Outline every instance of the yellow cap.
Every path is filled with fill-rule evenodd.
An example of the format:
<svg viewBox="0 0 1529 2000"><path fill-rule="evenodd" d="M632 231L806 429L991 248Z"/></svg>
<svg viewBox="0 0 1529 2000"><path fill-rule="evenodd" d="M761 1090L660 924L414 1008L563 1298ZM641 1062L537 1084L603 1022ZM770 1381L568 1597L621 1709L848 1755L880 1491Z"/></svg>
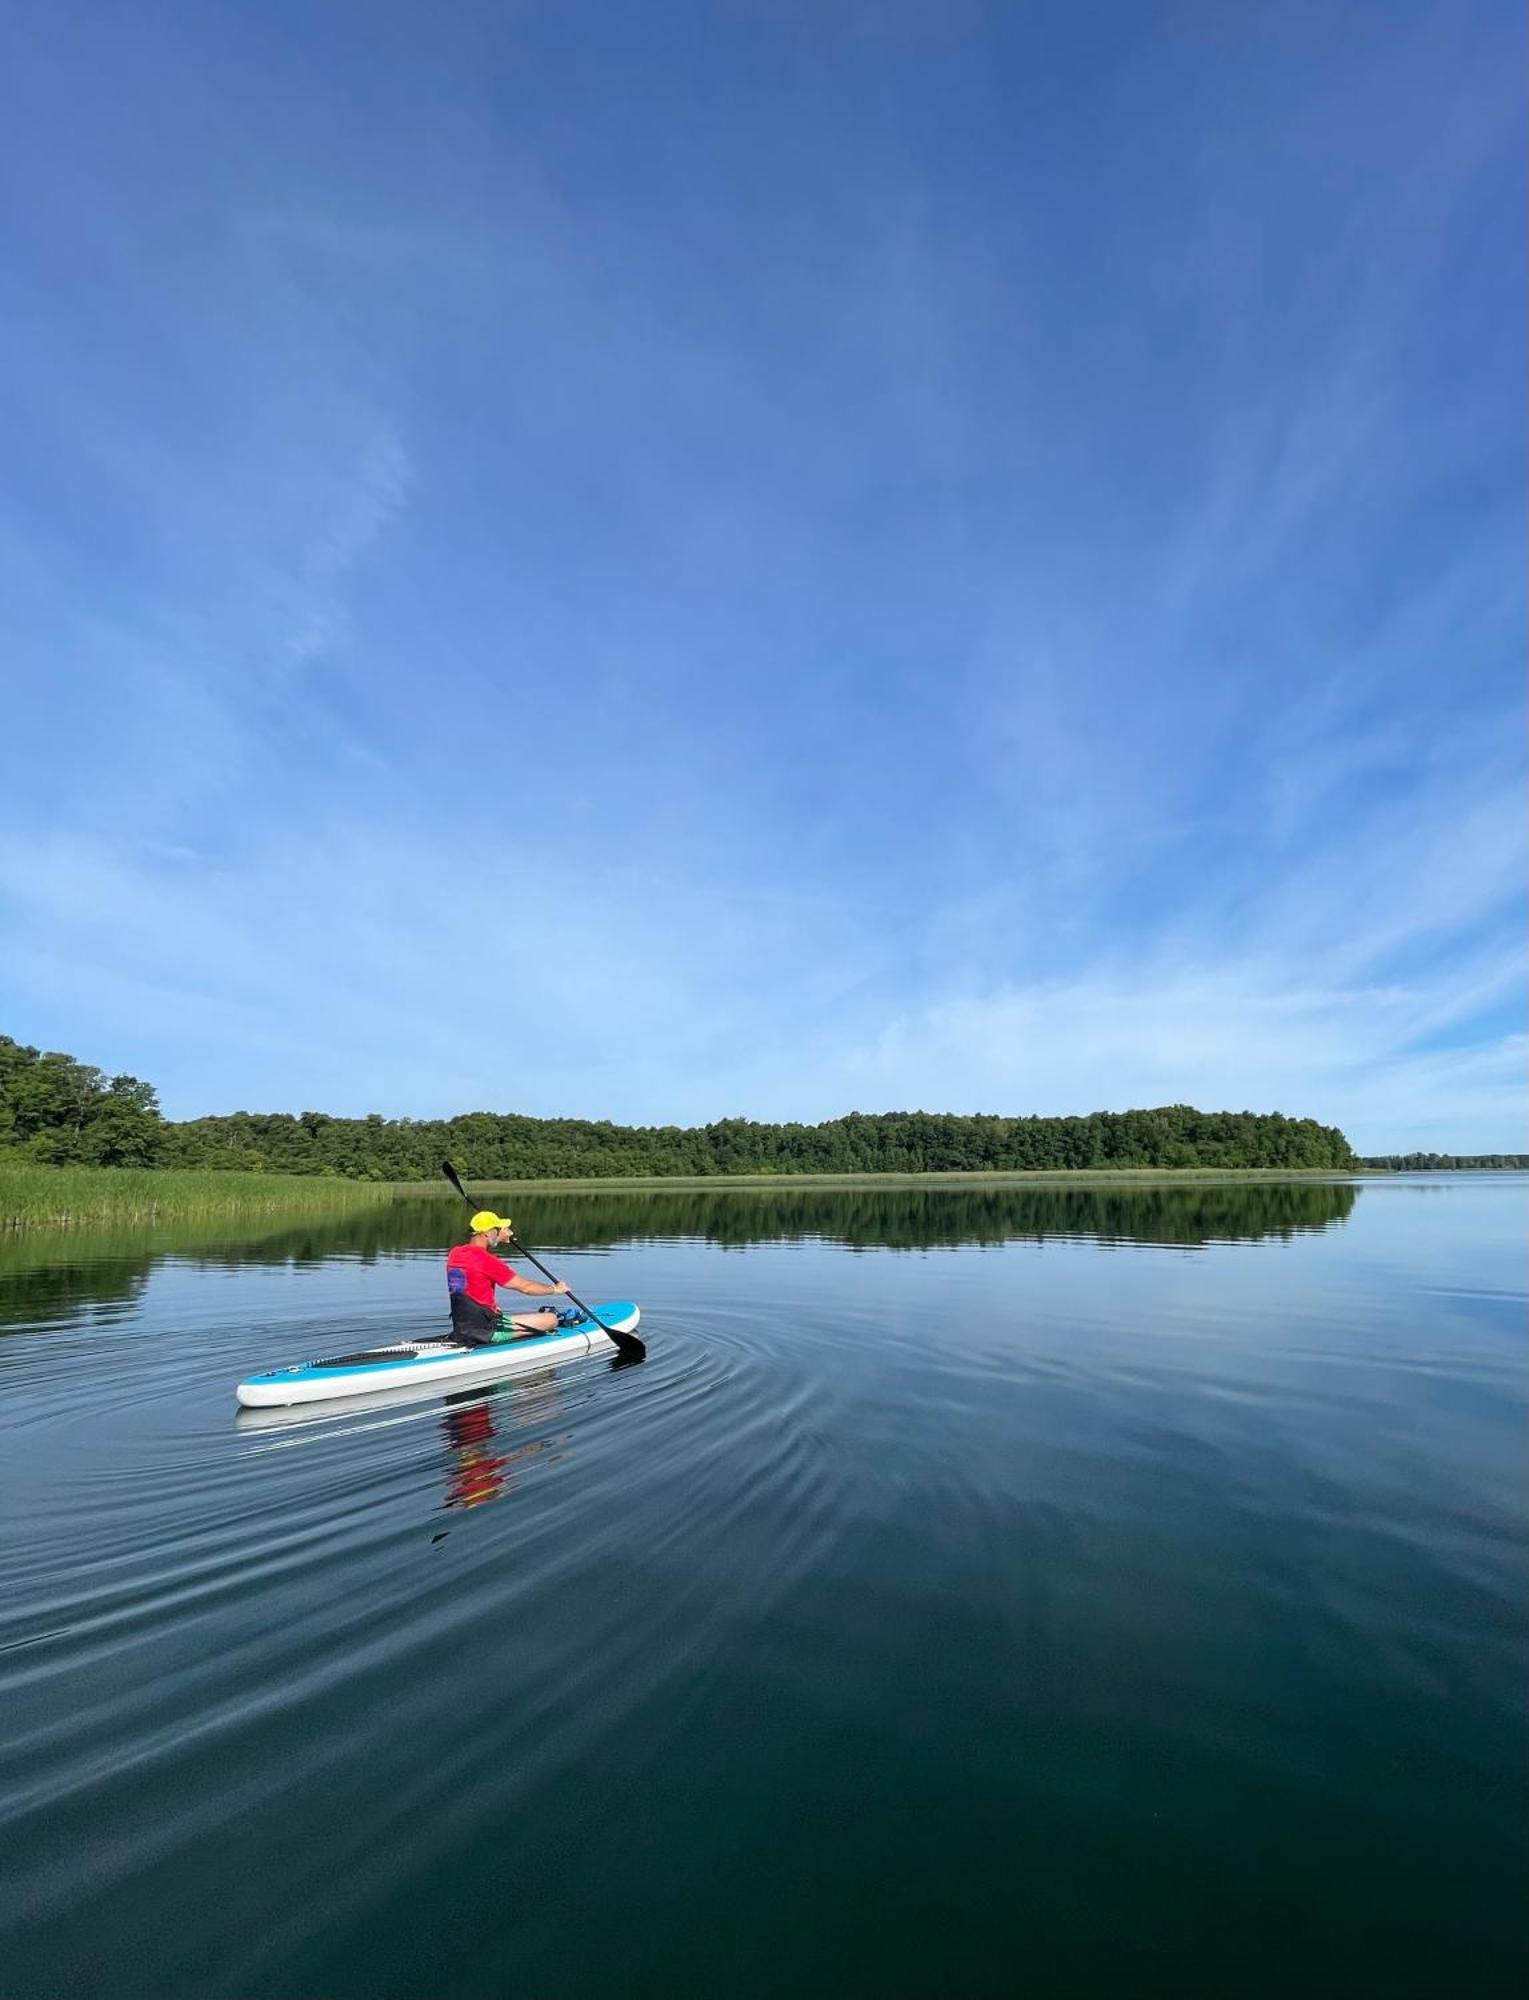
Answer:
<svg viewBox="0 0 1529 2000"><path fill-rule="evenodd" d="M499 1228L510 1229L512 1225L509 1217L501 1217L491 1211L486 1210L475 1213L471 1219L471 1228L474 1233L487 1232Z"/></svg>

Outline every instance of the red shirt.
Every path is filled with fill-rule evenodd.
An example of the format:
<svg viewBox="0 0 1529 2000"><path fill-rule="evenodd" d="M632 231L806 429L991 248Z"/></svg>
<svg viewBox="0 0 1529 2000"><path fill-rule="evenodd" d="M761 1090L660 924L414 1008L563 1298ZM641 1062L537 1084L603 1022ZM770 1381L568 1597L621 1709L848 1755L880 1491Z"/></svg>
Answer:
<svg viewBox="0 0 1529 2000"><path fill-rule="evenodd" d="M512 1269L484 1248L470 1242L453 1248L447 1259L448 1290L452 1294L465 1292L468 1297L491 1311L495 1308L495 1285L508 1285L515 1275Z"/></svg>

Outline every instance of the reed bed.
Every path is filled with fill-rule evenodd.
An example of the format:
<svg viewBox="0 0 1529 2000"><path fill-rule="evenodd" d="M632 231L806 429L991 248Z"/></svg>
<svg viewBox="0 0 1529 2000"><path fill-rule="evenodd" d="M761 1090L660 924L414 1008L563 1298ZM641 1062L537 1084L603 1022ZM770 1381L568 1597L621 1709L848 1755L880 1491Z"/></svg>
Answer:
<svg viewBox="0 0 1529 2000"><path fill-rule="evenodd" d="M26 1163L0 1166L0 1231L112 1224L136 1225L259 1216L299 1216L310 1213L348 1213L392 1201L397 1191L389 1185L330 1177L304 1177L257 1173L117 1168L55 1167Z"/></svg>
<svg viewBox="0 0 1529 2000"><path fill-rule="evenodd" d="M232 1171L69 1167L51 1167L24 1162L0 1165L0 1232L31 1228L170 1223L224 1219L353 1213L401 1198L446 1194L444 1182L390 1183ZM510 1182L487 1178L469 1183L477 1197L505 1202L523 1193L631 1192L684 1190L840 1188L927 1185L1064 1185L1259 1181L1333 1178L1333 1169L1163 1169L984 1171L911 1174L644 1176Z"/></svg>

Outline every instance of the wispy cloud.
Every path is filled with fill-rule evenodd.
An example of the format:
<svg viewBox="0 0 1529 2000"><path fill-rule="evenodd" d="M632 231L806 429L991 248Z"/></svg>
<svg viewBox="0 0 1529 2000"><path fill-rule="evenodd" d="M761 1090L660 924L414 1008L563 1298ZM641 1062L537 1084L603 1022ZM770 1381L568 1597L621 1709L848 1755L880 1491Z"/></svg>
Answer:
<svg viewBox="0 0 1529 2000"><path fill-rule="evenodd" d="M91 72L43 15L10 30L15 107L0 152L21 193L0 238L26 303L0 330L10 450L1 483L0 1026L155 1076L178 1112L254 1104L434 1112L483 1101L647 1119L895 1106L1067 1110L1180 1098L1337 1118L1363 1146L1513 1144L1521 1093L1523 802L1516 265L1519 25L1405 9L1399 22L1121 12L1112 42L1014 10L854 5L723 9L668 63L661 33L634 39L619 78L587 60L573 15L468 8L446 32L405 8L347 41L347 94L331 92L327 21L91 19Z"/></svg>
<svg viewBox="0 0 1529 2000"><path fill-rule="evenodd" d="M296 669L342 647L351 636L353 623L346 594L355 569L405 504L412 470L404 447L392 430L381 426L364 446L357 462L333 478L329 510L310 546L300 552L290 579L292 629L281 660L287 669Z"/></svg>
<svg viewBox="0 0 1529 2000"><path fill-rule="evenodd" d="M1500 1029L1462 1048L1420 1047L1426 1035L1518 990L1525 958L1506 953L1464 1008L1440 987L1297 986L1284 992L1269 985L1267 965L1224 964L1164 973L1148 967L1137 980L1081 976L965 1000L941 1002L891 1024L847 1062L842 1079L854 1104L869 1109L916 1103L932 1108L1059 1114L1143 1104L1192 1103L1207 1108L1282 1110L1342 1124L1359 1147L1376 1151L1420 1147L1524 1150L1525 1038Z"/></svg>

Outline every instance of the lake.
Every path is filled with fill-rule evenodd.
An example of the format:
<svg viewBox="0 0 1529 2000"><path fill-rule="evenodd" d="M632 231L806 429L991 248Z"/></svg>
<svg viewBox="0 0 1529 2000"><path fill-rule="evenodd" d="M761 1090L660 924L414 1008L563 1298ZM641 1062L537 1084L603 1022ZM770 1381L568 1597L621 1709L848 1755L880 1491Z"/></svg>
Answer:
<svg viewBox="0 0 1529 2000"><path fill-rule="evenodd" d="M526 1194L516 1226L585 1299L639 1299L650 1359L626 1370L593 1356L489 1389L322 1414L236 1413L235 1380L282 1362L442 1329L442 1256L462 1213L448 1198L300 1225L0 1238L0 1715L0 1986L8 1996L908 1995L1505 1996L1524 1990L1529 1808L1524 1176L1457 1174L1367 1182Z"/></svg>

